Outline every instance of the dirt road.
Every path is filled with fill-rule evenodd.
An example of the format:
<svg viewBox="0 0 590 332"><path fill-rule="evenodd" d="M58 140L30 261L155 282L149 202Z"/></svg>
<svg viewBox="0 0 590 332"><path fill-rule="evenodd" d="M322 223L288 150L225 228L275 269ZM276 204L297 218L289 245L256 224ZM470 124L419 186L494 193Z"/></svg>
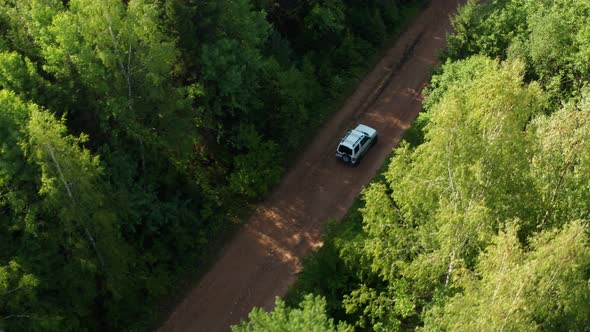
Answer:
<svg viewBox="0 0 590 332"><path fill-rule="evenodd" d="M230 326L245 318L254 306L272 308L276 296L282 296L294 281L304 255L321 244L321 224L331 218L339 219L343 217L357 195L376 173L390 152L399 142L403 132L416 117L421 108L420 92L428 78L429 69L435 63L437 51L445 46L446 33L450 28L449 17L464 0L431 0L431 4L414 20L377 66L362 82L340 111L323 127L271 196L260 205L247 223L228 244L220 258L212 268L186 296L183 302L179 304L159 331L201 331L205 332L228 331ZM379 142L357 168L348 167L337 161L334 155L337 142L344 133L359 121L377 129L380 135Z"/></svg>

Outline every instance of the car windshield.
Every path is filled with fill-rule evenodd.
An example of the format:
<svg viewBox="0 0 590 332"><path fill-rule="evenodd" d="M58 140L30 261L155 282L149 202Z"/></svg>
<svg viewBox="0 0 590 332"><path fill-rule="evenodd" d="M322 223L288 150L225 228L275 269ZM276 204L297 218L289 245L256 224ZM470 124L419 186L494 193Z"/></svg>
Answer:
<svg viewBox="0 0 590 332"><path fill-rule="evenodd" d="M349 148L343 145L339 145L338 150L338 152L351 155L352 154L352 150Z"/></svg>

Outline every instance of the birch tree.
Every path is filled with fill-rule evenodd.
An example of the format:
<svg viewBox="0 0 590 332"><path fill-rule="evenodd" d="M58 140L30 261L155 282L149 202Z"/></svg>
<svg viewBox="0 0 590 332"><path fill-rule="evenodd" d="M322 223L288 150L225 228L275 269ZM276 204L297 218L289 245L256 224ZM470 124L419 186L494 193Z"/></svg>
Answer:
<svg viewBox="0 0 590 332"><path fill-rule="evenodd" d="M51 228L51 233L61 244L61 251L65 266L59 273L63 279L59 279L58 283L63 285L64 298L72 301L64 306L71 316L68 323L71 328L75 328L74 319L83 320L89 313L88 311L98 296L117 296L124 290L127 270L127 261L130 253L121 236L115 213L111 211L105 206L107 202L101 179L102 168L99 159L82 146L87 138L83 135L76 137L69 134L62 121L58 120L48 111L33 108L26 128L28 139L25 148L28 159L40 169L40 183L39 194L42 200L43 218L54 224Z"/></svg>
<svg viewBox="0 0 590 332"><path fill-rule="evenodd" d="M481 331L516 330L520 331L569 330L584 330L588 323L590 291L586 273L590 267L590 248L588 244L587 227L585 223L579 221L566 224L563 228L542 232L531 239L530 247L523 246L518 239L517 230L513 224L503 231L494 239L494 243L482 254L476 272L464 274L459 282L465 292L456 295L442 308L435 308L434 313L427 321L424 330Z"/></svg>

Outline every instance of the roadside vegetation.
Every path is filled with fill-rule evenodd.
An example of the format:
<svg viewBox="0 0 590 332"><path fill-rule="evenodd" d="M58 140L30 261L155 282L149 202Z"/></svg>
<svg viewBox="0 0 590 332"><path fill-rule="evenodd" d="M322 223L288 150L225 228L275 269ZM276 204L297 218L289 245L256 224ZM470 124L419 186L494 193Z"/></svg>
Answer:
<svg viewBox="0 0 590 332"><path fill-rule="evenodd" d="M454 33L448 36L448 46L426 92L424 108L410 136L412 141L400 144L380 176L362 192L361 198L341 224L329 223L325 232L324 247L306 261L298 281L285 301L292 307L323 308L326 312L308 311L326 331L343 330L372 331L421 330L426 331L586 331L590 323L590 253L588 221L590 217L590 2L583 0L491 0L485 2L469 1L453 20ZM250 331L262 331L261 326L250 323Z"/></svg>
<svg viewBox="0 0 590 332"><path fill-rule="evenodd" d="M186 277L202 270L220 238L234 227L252 202L259 200L279 181L288 159L298 152L309 134L329 116L338 100L367 70L367 63L423 1L383 1L163 0L0 0L0 328L9 331L113 331L145 329L145 323L160 314L159 304L175 292Z"/></svg>

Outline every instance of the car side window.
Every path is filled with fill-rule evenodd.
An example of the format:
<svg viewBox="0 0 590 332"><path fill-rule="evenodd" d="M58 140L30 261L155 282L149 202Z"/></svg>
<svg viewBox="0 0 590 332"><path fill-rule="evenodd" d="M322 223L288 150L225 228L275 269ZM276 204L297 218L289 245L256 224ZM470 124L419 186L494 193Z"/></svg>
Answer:
<svg viewBox="0 0 590 332"><path fill-rule="evenodd" d="M369 138L368 136L364 136L362 140L361 141L361 145L362 145L364 146L369 139Z"/></svg>
<svg viewBox="0 0 590 332"><path fill-rule="evenodd" d="M357 145L354 149L355 154L359 152L359 145Z"/></svg>

